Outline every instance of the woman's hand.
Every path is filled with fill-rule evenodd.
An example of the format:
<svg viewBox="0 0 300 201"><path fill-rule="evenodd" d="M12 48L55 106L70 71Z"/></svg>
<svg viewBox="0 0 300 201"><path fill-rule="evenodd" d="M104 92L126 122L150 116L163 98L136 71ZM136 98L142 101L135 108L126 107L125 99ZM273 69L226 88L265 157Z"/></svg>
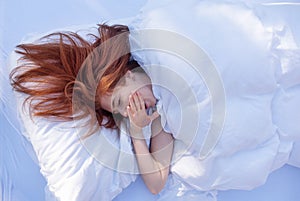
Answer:
<svg viewBox="0 0 300 201"><path fill-rule="evenodd" d="M127 106L127 113L129 117L130 121L130 126L135 128L136 129L141 129L146 126L149 125L150 122L155 119L159 116L157 112L154 112L152 115L148 116L146 112L145 104L143 98L137 93L135 93L129 96L129 106Z"/></svg>

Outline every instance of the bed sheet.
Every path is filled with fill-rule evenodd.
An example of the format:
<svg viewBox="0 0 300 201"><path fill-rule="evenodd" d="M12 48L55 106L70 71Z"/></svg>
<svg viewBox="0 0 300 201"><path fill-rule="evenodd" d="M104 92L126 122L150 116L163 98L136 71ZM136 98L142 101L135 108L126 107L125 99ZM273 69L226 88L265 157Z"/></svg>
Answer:
<svg viewBox="0 0 300 201"><path fill-rule="evenodd" d="M33 0L29 1L7 0L0 0L0 64L1 68L0 73L0 121L1 125L0 134L0 201L7 201L15 200L28 201L41 201L45 199L45 194L44 189L46 182L39 172L39 168L35 162L35 155L30 144L21 134L20 127L17 120L11 90L7 81L7 77L8 73L5 67L7 60L9 54L23 37L29 33L39 33L66 26L82 24L93 24L110 20L131 17L135 16L141 7L145 4L146 0L125 0L121 1L113 0L109 1L97 0L63 0L43 1ZM280 201L284 200L293 201L298 201L300 198L299 188L300 174L300 170L291 166L287 165L271 174L265 185L251 191L238 191L234 190L219 192L218 201L234 201L267 200ZM299 9L300 5L296 4L298 0L293 0L283 3L277 0L251 1L245 0L246 3L250 5L254 3L264 3L256 10L264 9L271 13L276 12L275 18L269 18L265 15L266 22L279 18L293 25L293 31L296 36L299 36L296 40L300 44L300 23L296 21L300 18L300 14ZM118 196L114 201L141 200L148 201L155 200L158 196L151 195L147 190L140 177L136 182L131 185ZM7 105L8 101L12 104Z"/></svg>

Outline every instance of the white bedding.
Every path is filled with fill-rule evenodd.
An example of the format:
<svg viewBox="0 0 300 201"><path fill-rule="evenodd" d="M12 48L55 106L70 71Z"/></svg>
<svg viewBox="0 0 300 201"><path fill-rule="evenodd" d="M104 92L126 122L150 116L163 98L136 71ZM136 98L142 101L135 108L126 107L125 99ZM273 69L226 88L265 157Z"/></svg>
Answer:
<svg viewBox="0 0 300 201"><path fill-rule="evenodd" d="M158 110L162 116L166 131L171 132L179 144L185 143L187 152L179 159L175 157L171 172L180 180L199 190L221 190L236 189L249 190L263 184L271 172L289 162L290 153L293 152L293 143L300 141L300 116L298 110L300 106L300 49L289 26L280 21L268 22L259 19L264 13L256 14L255 8L249 8L243 4L227 2L190 0L182 2L167 0L159 3L149 2L131 25L131 43L134 58L142 65L156 86L152 87L158 101ZM216 68L218 75L205 72L212 68ZM216 83L220 80L222 88L210 83L212 79ZM199 49L204 50L196 53L196 49L189 41L198 45ZM198 73L190 64L198 64ZM295 152L298 157L300 161L300 153ZM186 37L184 41L179 35ZM198 128L192 128L196 124Z"/></svg>
<svg viewBox="0 0 300 201"><path fill-rule="evenodd" d="M3 27L1 36L5 36L5 41L1 37L1 64L4 64L14 46L20 42L20 38L29 33L50 31L59 27L63 27L74 24L94 24L98 22L104 20L115 18L134 16L139 8L142 6L143 2L136 2L130 4L124 0L122 9L110 12L117 2L108 2L88 1L84 2L64 1L53 1L47 7L46 12L38 1L31 4L22 3L15 1L4 2L2 9L6 11L1 13L3 16L1 23L1 27ZM15 101L11 93L9 85L7 81L8 69L1 68L0 74L1 78L1 108L1 125L5 126L1 129L0 142L1 146L0 151L0 198L5 201L18 200L25 200L36 201L44 200L45 196L44 187L47 189L46 182L39 172L39 168L33 161L37 163L45 156L45 152L36 153L29 142L20 134L22 131L15 113L16 112ZM244 201L258 199L271 200L289 200L294 201L298 200L300 196L297 192L300 176L299 170L289 166L285 166L271 175L266 184L261 187L249 192L237 191L227 191L219 193L218 199L226 201L236 199ZM104 190L95 185L108 186L109 179L101 179L99 182L94 175L83 174L72 177L75 178L80 178L77 182L81 187L76 190L67 188L74 186L75 183L71 183L63 188L52 189L59 195L63 197L73 196L80 200L80 196L93 193L98 194L93 189L97 188L101 191ZM257 4L255 8L260 13L264 13L260 16L267 23L272 22L275 10L277 15L277 19L285 19L284 23L290 23L293 33L299 33L297 25L293 20L298 12L287 12L284 5L267 7ZM159 198L150 194L140 179L137 180L114 200L144 200L149 201ZM297 134L297 130L296 124L288 125L284 122L291 123L290 116L279 119L274 119L283 130L292 129L293 133ZM289 101L296 103L298 102L293 89L289 91L281 91L281 93L288 94ZM42 173L53 179L51 170L54 166L45 163L45 168ZM286 104L286 108L282 108L278 113L284 112L288 110L295 112L294 107L287 107L291 104ZM298 153L300 153L298 148L296 153L291 153L294 159L293 164L297 165ZM89 170L93 164L96 171L99 163L91 162L86 166ZM52 153L54 160L57 153L53 148L47 153ZM288 103L283 96L277 96L279 102L283 101ZM296 5L288 7L288 11L296 11ZM48 18L54 10L57 14L56 17ZM41 151L46 148L37 143L33 146L40 147ZM79 148L81 154L89 157L82 148ZM83 186L85 182L93 181L89 186ZM21 13L27 10L26 15L17 15L14 13ZM62 183L68 183L68 180L59 178ZM269 193L272 188L280 189L275 192ZM74 153L75 152L65 153L66 158ZM67 12L64 7L72 5ZM67 160L67 166L72 166L71 162ZM83 191L81 195L73 192ZM17 26L11 22L19 22ZM36 140L43 140L37 136ZM59 170L58 173L63 173L63 170ZM73 161L79 159L73 157ZM65 178L68 175L60 175ZM75 139L69 143L77 141ZM279 185L285 182L285 185ZM68 172L72 172L71 168ZM135 197L131 197L134 193ZM62 143L63 139L59 142ZM102 170L107 172L111 171Z"/></svg>

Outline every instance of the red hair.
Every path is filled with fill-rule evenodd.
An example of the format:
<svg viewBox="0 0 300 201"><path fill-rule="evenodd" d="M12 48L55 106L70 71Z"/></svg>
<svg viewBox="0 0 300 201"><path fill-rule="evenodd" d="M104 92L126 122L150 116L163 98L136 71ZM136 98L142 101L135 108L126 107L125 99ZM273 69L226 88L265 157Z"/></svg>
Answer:
<svg viewBox="0 0 300 201"><path fill-rule="evenodd" d="M116 25L110 26L102 24L98 26L98 32L99 36L93 35L91 40L86 40L77 33L73 32L59 32L48 35L42 38L34 44L22 44L17 46L16 52L21 55L21 64L11 72L10 77L13 88L17 91L28 95L26 100L30 105L30 112L33 116L48 117L60 120L68 121L80 118L90 117L88 124L93 128L97 125L104 126L108 128L116 128L116 123L111 113L102 109L100 103L99 97L106 92L111 92L119 80L129 70L139 66L135 61L130 60L130 48L128 38L129 31L127 26L121 25ZM88 136L94 132L89 132Z"/></svg>

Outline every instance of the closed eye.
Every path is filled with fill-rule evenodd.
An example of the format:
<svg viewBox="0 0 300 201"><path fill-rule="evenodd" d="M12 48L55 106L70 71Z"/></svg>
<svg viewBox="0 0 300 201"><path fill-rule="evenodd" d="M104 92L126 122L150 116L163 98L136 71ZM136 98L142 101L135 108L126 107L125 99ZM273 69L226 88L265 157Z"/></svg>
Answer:
<svg viewBox="0 0 300 201"><path fill-rule="evenodd" d="M117 113L116 102L116 98L113 98L112 105L112 113Z"/></svg>
<svg viewBox="0 0 300 201"><path fill-rule="evenodd" d="M119 113L118 109L121 107L123 102L122 101L120 98L121 97L118 97L114 98L114 99L112 103L113 113Z"/></svg>
<svg viewBox="0 0 300 201"><path fill-rule="evenodd" d="M122 99L118 98L118 105L120 108L121 104L121 100Z"/></svg>

